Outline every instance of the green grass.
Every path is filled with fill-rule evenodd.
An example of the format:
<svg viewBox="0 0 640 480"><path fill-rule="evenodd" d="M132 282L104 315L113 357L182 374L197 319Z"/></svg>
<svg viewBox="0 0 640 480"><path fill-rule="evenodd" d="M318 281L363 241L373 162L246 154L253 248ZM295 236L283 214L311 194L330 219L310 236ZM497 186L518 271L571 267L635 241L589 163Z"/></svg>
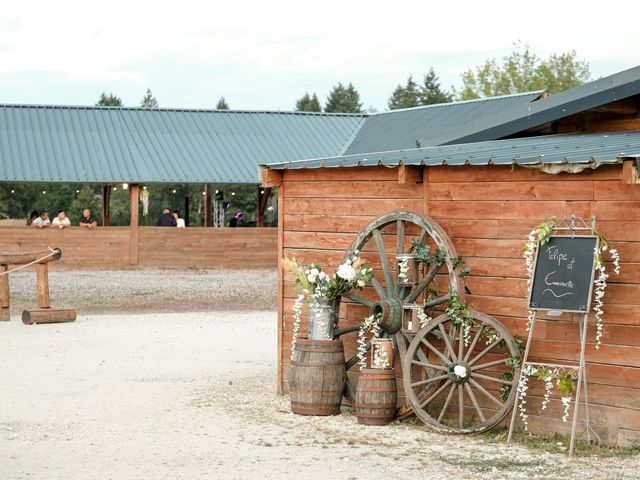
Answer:
<svg viewBox="0 0 640 480"><path fill-rule="evenodd" d="M539 469L547 465L545 462L538 459L532 460L520 460L508 458L508 459L493 458L487 459L469 457L465 456L436 454L437 459L443 462L468 469L478 473L483 473L493 471L521 471L527 469Z"/></svg>
<svg viewBox="0 0 640 480"><path fill-rule="evenodd" d="M533 435L522 432L514 432L512 439L513 443L527 447L533 450L539 450L552 453L568 453L570 438L559 434L547 435ZM612 447L605 445L599 445L594 442L588 442L581 440L576 440L575 445L575 455L583 457L622 458L640 454L640 445L636 445L628 447ZM506 427L499 427L484 433L478 436L489 442L496 443L505 443L509 432Z"/></svg>

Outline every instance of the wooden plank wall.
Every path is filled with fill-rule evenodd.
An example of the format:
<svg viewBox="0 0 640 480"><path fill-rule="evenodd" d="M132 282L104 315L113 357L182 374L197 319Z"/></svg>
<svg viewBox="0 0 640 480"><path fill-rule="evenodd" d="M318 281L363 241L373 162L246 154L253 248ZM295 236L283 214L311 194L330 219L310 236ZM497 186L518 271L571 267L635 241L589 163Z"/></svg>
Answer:
<svg viewBox="0 0 640 480"><path fill-rule="evenodd" d="M381 167L284 171L282 190L283 235L282 256L307 262L316 261L335 268L357 234L374 218L393 209L405 208L428 214L441 224L473 269L465 284L473 294L467 296L467 305L501 320L514 335L526 336L526 272L521 250L531 228L551 216L562 217L575 214L584 218L597 217L598 229L619 248L622 261L622 275L611 275L605 299L605 343L598 351L593 347L594 328L589 328L587 357L592 418L596 419L598 432L608 444L623 445L640 442L640 267L640 186L621 182L622 166L616 164L576 174L550 175L523 168L489 166L431 167L424 170L423 183L398 184L398 170ZM565 315L557 319L542 319L537 325L532 354L536 359L550 361L576 359L578 349L578 319ZM280 352L279 390L286 393L292 322L291 308L295 294L290 278L284 280L279 338ZM545 418L530 410L529 428L534 431L568 431L569 424L562 424L560 400L554 397ZM542 385L533 387L530 396L542 396Z"/></svg>
<svg viewBox="0 0 640 480"><path fill-rule="evenodd" d="M51 269L82 270L95 270L133 268L277 268L277 228L240 228L232 229L196 228L176 229L156 227L139 227L137 241L138 261L132 265L130 255L131 228L127 227L99 227L93 230L76 227L71 227L60 230L53 228L42 229L22 227L0 227L0 251L28 251L44 249L48 246L61 248L63 252L61 260L50 265Z"/></svg>

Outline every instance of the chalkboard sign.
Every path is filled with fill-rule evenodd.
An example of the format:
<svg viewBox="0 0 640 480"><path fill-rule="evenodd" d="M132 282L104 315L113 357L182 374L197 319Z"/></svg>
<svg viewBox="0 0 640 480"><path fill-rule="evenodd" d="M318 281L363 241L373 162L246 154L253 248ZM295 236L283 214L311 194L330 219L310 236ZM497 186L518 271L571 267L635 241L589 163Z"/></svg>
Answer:
<svg viewBox="0 0 640 480"><path fill-rule="evenodd" d="M555 310L569 312L588 312L590 307L591 289L593 283L594 263L594 252L597 242L596 236L565 236L559 235L550 237L549 241L543 245L538 245L533 282L528 306L532 310Z"/></svg>

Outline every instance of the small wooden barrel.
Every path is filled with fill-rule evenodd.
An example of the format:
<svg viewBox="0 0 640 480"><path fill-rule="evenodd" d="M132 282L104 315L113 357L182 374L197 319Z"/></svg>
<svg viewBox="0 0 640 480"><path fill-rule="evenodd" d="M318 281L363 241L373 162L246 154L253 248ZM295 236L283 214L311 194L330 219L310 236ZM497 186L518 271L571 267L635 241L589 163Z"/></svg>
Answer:
<svg viewBox="0 0 640 480"><path fill-rule="evenodd" d="M386 369L363 369L360 373L357 386L355 400L356 412L358 423L366 425L377 425L381 426L389 424L394 417L396 408L397 392L395 373L394 369L390 368Z"/></svg>
<svg viewBox="0 0 640 480"><path fill-rule="evenodd" d="M293 413L304 415L335 415L340 413L340 409L346 377L346 371L343 344L341 340L309 340L301 337L296 343L294 355L290 365L289 376L289 385L291 397L291 408Z"/></svg>

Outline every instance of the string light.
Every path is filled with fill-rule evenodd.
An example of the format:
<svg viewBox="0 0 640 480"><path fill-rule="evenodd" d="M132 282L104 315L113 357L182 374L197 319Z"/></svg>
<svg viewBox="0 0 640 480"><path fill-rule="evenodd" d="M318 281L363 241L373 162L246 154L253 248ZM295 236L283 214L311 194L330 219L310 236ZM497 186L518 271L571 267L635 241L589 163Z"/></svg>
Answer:
<svg viewBox="0 0 640 480"><path fill-rule="evenodd" d="M14 194L15 192L15 191L13 188L11 191L11 194Z"/></svg>
<svg viewBox="0 0 640 480"><path fill-rule="evenodd" d="M235 196L235 192L232 192L231 195L234 196Z"/></svg>
<svg viewBox="0 0 640 480"><path fill-rule="evenodd" d="M124 190L128 190L129 184L127 183L123 183L122 185L122 189Z"/></svg>
<svg viewBox="0 0 640 480"><path fill-rule="evenodd" d="M46 194L47 193L45 189L44 191L43 189L42 194Z"/></svg>
<svg viewBox="0 0 640 480"><path fill-rule="evenodd" d="M113 191L116 191L117 189L118 188L114 186L113 189Z"/></svg>
<svg viewBox="0 0 640 480"><path fill-rule="evenodd" d="M76 190L76 194L79 194L80 192L80 190Z"/></svg>
<svg viewBox="0 0 640 480"><path fill-rule="evenodd" d="M176 194L176 189L173 189L172 192L174 194Z"/></svg>

